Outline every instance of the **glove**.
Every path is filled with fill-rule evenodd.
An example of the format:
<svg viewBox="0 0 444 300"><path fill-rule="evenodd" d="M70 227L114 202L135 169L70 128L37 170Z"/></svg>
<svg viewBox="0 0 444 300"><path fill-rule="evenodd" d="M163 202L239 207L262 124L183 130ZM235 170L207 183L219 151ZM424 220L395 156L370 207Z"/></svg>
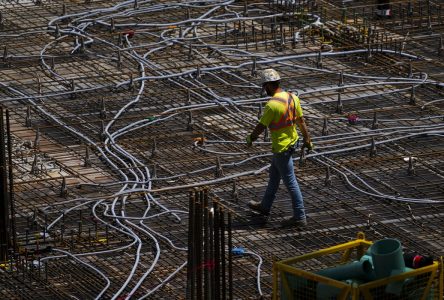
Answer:
<svg viewBox="0 0 444 300"><path fill-rule="evenodd" d="M251 134L249 134L248 136L247 134L246 140L247 146L250 147L251 147L253 142L251 136Z"/></svg>
<svg viewBox="0 0 444 300"><path fill-rule="evenodd" d="M314 145L311 141L309 142L304 141L303 148L306 148L307 150L307 152L312 151L314 149Z"/></svg>

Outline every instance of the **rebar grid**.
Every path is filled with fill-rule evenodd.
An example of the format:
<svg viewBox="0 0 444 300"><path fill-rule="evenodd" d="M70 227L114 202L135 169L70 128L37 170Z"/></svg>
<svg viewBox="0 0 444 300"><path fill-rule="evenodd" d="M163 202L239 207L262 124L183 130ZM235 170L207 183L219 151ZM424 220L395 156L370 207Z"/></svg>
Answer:
<svg viewBox="0 0 444 300"><path fill-rule="evenodd" d="M234 257L234 299L253 299L271 296L271 268L273 260L286 258L353 239L358 231L364 231L369 239L398 238L408 250L443 256L442 223L444 219L443 200L443 39L442 4L436 1L398 1L392 4L392 18L376 17L376 5L363 1L294 1L248 2L222 1L195 2L141 1L50 1L0 3L0 43L3 53L0 63L0 102L11 114L16 227L19 249L11 252L1 271L2 298L27 298L181 299L185 296L188 194L191 188L205 186L233 216L233 244L254 253L264 261L260 266L255 255ZM271 67L279 70L285 88L299 94L316 149L302 159L295 154L296 172L307 210L309 226L300 231L278 228L282 217L292 214L288 193L281 188L268 221L246 209L247 201L260 199L267 183L267 167L271 156L269 138L262 136L252 149L245 146L244 137L253 129L267 99L261 93L258 71ZM307 265L308 270L320 267Z"/></svg>

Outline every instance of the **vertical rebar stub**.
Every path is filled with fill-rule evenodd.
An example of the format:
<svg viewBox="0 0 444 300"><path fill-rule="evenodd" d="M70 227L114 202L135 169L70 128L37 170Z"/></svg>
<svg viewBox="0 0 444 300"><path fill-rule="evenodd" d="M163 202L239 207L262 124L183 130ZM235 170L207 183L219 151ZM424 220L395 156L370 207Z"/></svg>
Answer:
<svg viewBox="0 0 444 300"><path fill-rule="evenodd" d="M119 33L118 36L118 40L117 42L118 46L123 46L123 38L122 33Z"/></svg>
<svg viewBox="0 0 444 300"><path fill-rule="evenodd" d="M187 131L193 131L194 127L193 113L190 109L188 112L188 113Z"/></svg>
<svg viewBox="0 0 444 300"><path fill-rule="evenodd" d="M52 56L50 62L50 68L53 72L55 69L55 58L56 57Z"/></svg>
<svg viewBox="0 0 444 300"><path fill-rule="evenodd" d="M38 158L37 153L34 153L34 156L33 161L31 167L30 173L34 175L37 175L39 171L38 164Z"/></svg>
<svg viewBox="0 0 444 300"><path fill-rule="evenodd" d="M151 158L153 158L157 156L158 154L157 145L157 141L155 137L154 136L153 141L151 152Z"/></svg>
<svg viewBox="0 0 444 300"><path fill-rule="evenodd" d="M370 42L369 41L367 48L366 57L366 61L369 62L371 60L372 56L372 47Z"/></svg>
<svg viewBox="0 0 444 300"><path fill-rule="evenodd" d="M8 53L8 49L6 45L5 45L3 49L3 61L7 62L6 61L8 60L8 55L9 57Z"/></svg>
<svg viewBox="0 0 444 300"><path fill-rule="evenodd" d="M444 55L444 40L442 35L441 33L439 42L438 47L438 56L440 56Z"/></svg>
<svg viewBox="0 0 444 300"><path fill-rule="evenodd" d="M80 53L85 53L86 50L85 45L84 37L82 35L80 38Z"/></svg>
<svg viewBox="0 0 444 300"><path fill-rule="evenodd" d="M344 85L344 76L343 71L340 71L339 75L339 79L338 86L341 87ZM343 90L345 89L340 89L341 92L345 91Z"/></svg>
<svg viewBox="0 0 444 300"><path fill-rule="evenodd" d="M91 167L91 166L90 149L88 145L86 145L85 148L85 154L84 163L84 167Z"/></svg>
<svg viewBox="0 0 444 300"><path fill-rule="evenodd" d="M327 166L326 169L326 176L324 181L324 185L328 187L330 187L332 183L331 176L330 166Z"/></svg>
<svg viewBox="0 0 444 300"><path fill-rule="evenodd" d="M106 129L105 123L102 119L101 122L101 129L100 138L103 143L106 139L106 131L105 133Z"/></svg>
<svg viewBox="0 0 444 300"><path fill-rule="evenodd" d="M31 107L32 106L28 105L26 111L25 123L26 127L30 128L32 125L32 120Z"/></svg>
<svg viewBox="0 0 444 300"><path fill-rule="evenodd" d="M35 136L34 145L34 149L37 150L39 149L40 143L40 130L41 129L37 128Z"/></svg>
<svg viewBox="0 0 444 300"><path fill-rule="evenodd" d="M155 163L154 162L151 174L151 178L157 178L157 164Z"/></svg>
<svg viewBox="0 0 444 300"><path fill-rule="evenodd" d="M100 117L102 119L106 119L107 115L106 107L105 102L105 100L102 96L101 100L101 104Z"/></svg>
<svg viewBox="0 0 444 300"><path fill-rule="evenodd" d="M40 77L37 77L37 85L38 83L37 89L38 95L41 95L42 93L42 83Z"/></svg>
<svg viewBox="0 0 444 300"><path fill-rule="evenodd" d="M134 84L133 75L131 72L130 77L128 83L128 90L132 91L134 88Z"/></svg>
<svg viewBox="0 0 444 300"><path fill-rule="evenodd" d="M410 156L408 159L408 169L407 171L408 175L412 176L416 174L415 168L414 166L414 162L415 158Z"/></svg>
<svg viewBox="0 0 444 300"><path fill-rule="evenodd" d="M372 157L376 156L377 152L377 150L375 140L373 137L371 140L370 153L370 157Z"/></svg>
<svg viewBox="0 0 444 300"><path fill-rule="evenodd" d="M323 68L322 55L322 51L320 50L319 49L317 57L317 61L316 65L318 69L322 69Z"/></svg>
<svg viewBox="0 0 444 300"><path fill-rule="evenodd" d="M251 73L251 76L256 77L257 75L257 65L256 58L253 58Z"/></svg>
<svg viewBox="0 0 444 300"><path fill-rule="evenodd" d="M63 177L62 180L61 188L60 192L60 196L66 198L68 196L68 192L66 180L66 177Z"/></svg>
<svg viewBox="0 0 444 300"><path fill-rule="evenodd" d="M122 67L122 57L121 52L119 49L117 52L117 68L120 70Z"/></svg>
<svg viewBox="0 0 444 300"><path fill-rule="evenodd" d="M341 94L342 93L338 92L337 102L336 109L336 113L338 114L342 114L343 110L343 106L341 98Z"/></svg>
<svg viewBox="0 0 444 300"><path fill-rule="evenodd" d="M231 190L232 197L235 202L238 202L239 198L239 195L237 185L237 181L235 180L233 180L232 185L232 192Z"/></svg>
<svg viewBox="0 0 444 300"><path fill-rule="evenodd" d="M62 5L62 11L61 15L64 16L65 16L67 12L66 5L64 2Z"/></svg>
<svg viewBox="0 0 444 300"><path fill-rule="evenodd" d="M71 91L70 95L71 99L75 99L76 97L76 89L75 80L73 79L71 79L70 85Z"/></svg>
<svg viewBox="0 0 444 300"><path fill-rule="evenodd" d="M188 46L189 51L188 52L188 59L190 59L190 61L193 57L193 49L191 41Z"/></svg>
<svg viewBox="0 0 444 300"><path fill-rule="evenodd" d="M187 89L187 105L191 105L192 104L191 99L191 90L189 89Z"/></svg>
<svg viewBox="0 0 444 300"><path fill-rule="evenodd" d="M216 158L215 176L215 178L219 178L224 176L224 174L221 163L220 158L218 155Z"/></svg>
<svg viewBox="0 0 444 300"><path fill-rule="evenodd" d="M54 33L56 38L59 38L61 35L60 28L59 24L56 24L55 27L55 31Z"/></svg>
<svg viewBox="0 0 444 300"><path fill-rule="evenodd" d="M329 134L328 123L328 118L325 117L323 121L322 136L327 136Z"/></svg>
<svg viewBox="0 0 444 300"><path fill-rule="evenodd" d="M411 89L409 104L411 105L415 105L416 103L415 87L416 86L412 86Z"/></svg>
<svg viewBox="0 0 444 300"><path fill-rule="evenodd" d="M197 77L194 77L198 80L200 80L201 76L201 69L199 65L198 65L196 69L196 73L195 76Z"/></svg>
<svg viewBox="0 0 444 300"><path fill-rule="evenodd" d="M378 121L377 114L378 113L374 112L372 124L371 129L374 129L372 130L378 129L379 125Z"/></svg>

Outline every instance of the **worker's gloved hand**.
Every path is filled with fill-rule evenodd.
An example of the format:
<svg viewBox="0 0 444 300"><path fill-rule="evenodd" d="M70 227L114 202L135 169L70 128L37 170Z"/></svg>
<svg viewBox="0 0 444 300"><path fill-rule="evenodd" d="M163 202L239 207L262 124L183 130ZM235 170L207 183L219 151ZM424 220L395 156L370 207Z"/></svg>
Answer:
<svg viewBox="0 0 444 300"><path fill-rule="evenodd" d="M306 148L307 150L307 152L312 151L314 148L314 144L310 141L311 142L304 141L303 148Z"/></svg>
<svg viewBox="0 0 444 300"><path fill-rule="evenodd" d="M251 136L251 134L249 134L248 136L247 134L246 140L247 146L250 147L251 147L253 142Z"/></svg>

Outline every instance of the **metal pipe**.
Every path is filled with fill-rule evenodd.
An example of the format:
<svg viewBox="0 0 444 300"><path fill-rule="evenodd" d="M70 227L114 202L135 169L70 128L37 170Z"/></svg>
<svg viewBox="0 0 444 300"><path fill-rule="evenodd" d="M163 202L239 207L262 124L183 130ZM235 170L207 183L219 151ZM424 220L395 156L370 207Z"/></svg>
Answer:
<svg viewBox="0 0 444 300"><path fill-rule="evenodd" d="M233 247L232 242L232 216L231 212L227 212L228 218L228 222L227 226L228 232L228 299L231 300L233 299L233 274L232 255L232 251Z"/></svg>
<svg viewBox="0 0 444 300"><path fill-rule="evenodd" d="M210 280L211 280L210 273L212 269L211 253L210 236L210 211L208 207L208 189L204 189L203 192L203 199L202 199L204 215L203 226L204 227L203 232L204 245L203 254L205 267L204 268L204 299L211 299L211 295Z"/></svg>
<svg viewBox="0 0 444 300"><path fill-rule="evenodd" d="M8 145L8 160L9 182L9 194L10 216L10 230L12 234L12 246L15 252L17 250L17 238L15 216L14 190L13 168L12 159L12 141L11 134L10 121L9 110L6 110L6 126Z"/></svg>
<svg viewBox="0 0 444 300"><path fill-rule="evenodd" d="M194 244L195 250L195 262L194 266L196 275L196 299L199 300L203 299L202 288L202 270L203 266L202 255L202 209L203 203L200 201L203 200L203 196L202 191L195 191L195 199L197 200L195 203L195 240L194 238L195 246Z"/></svg>
<svg viewBox="0 0 444 300"><path fill-rule="evenodd" d="M211 264L211 268L209 274L210 285L209 292L210 297L207 299L215 299L215 270L214 243L214 204L213 207L213 211L209 210L209 260Z"/></svg>
<svg viewBox="0 0 444 300"><path fill-rule="evenodd" d="M188 248L187 255L187 281L186 298L191 300L194 299L194 278L193 267L194 269L193 262L193 251L194 247L193 242L194 215L194 193L191 191L189 194L189 204L188 227L188 245L187 250Z"/></svg>
<svg viewBox="0 0 444 300"><path fill-rule="evenodd" d="M204 228L204 246L203 250L204 264L204 290L203 295L204 299L211 299L210 286L210 272L211 266L209 244L209 215L210 213L208 207L204 203L204 222L203 220Z"/></svg>
<svg viewBox="0 0 444 300"><path fill-rule="evenodd" d="M220 214L219 213L220 221L220 230L221 234L220 238L221 256L221 269L222 295L222 299L226 299L226 254L225 235L225 216L224 211L222 207L219 208Z"/></svg>
<svg viewBox="0 0 444 300"><path fill-rule="evenodd" d="M214 290L214 299L219 300L221 297L220 275L220 225L219 206L217 202L213 202L214 216L214 260L215 264L214 273L214 279L215 283Z"/></svg>
<svg viewBox="0 0 444 300"><path fill-rule="evenodd" d="M1 185L0 214L0 261L2 262L7 261L8 252L9 244L10 244L9 237L9 228L10 224L9 219L8 195L7 174L6 151L6 144L4 122L4 111L3 107L0 107L0 181Z"/></svg>

